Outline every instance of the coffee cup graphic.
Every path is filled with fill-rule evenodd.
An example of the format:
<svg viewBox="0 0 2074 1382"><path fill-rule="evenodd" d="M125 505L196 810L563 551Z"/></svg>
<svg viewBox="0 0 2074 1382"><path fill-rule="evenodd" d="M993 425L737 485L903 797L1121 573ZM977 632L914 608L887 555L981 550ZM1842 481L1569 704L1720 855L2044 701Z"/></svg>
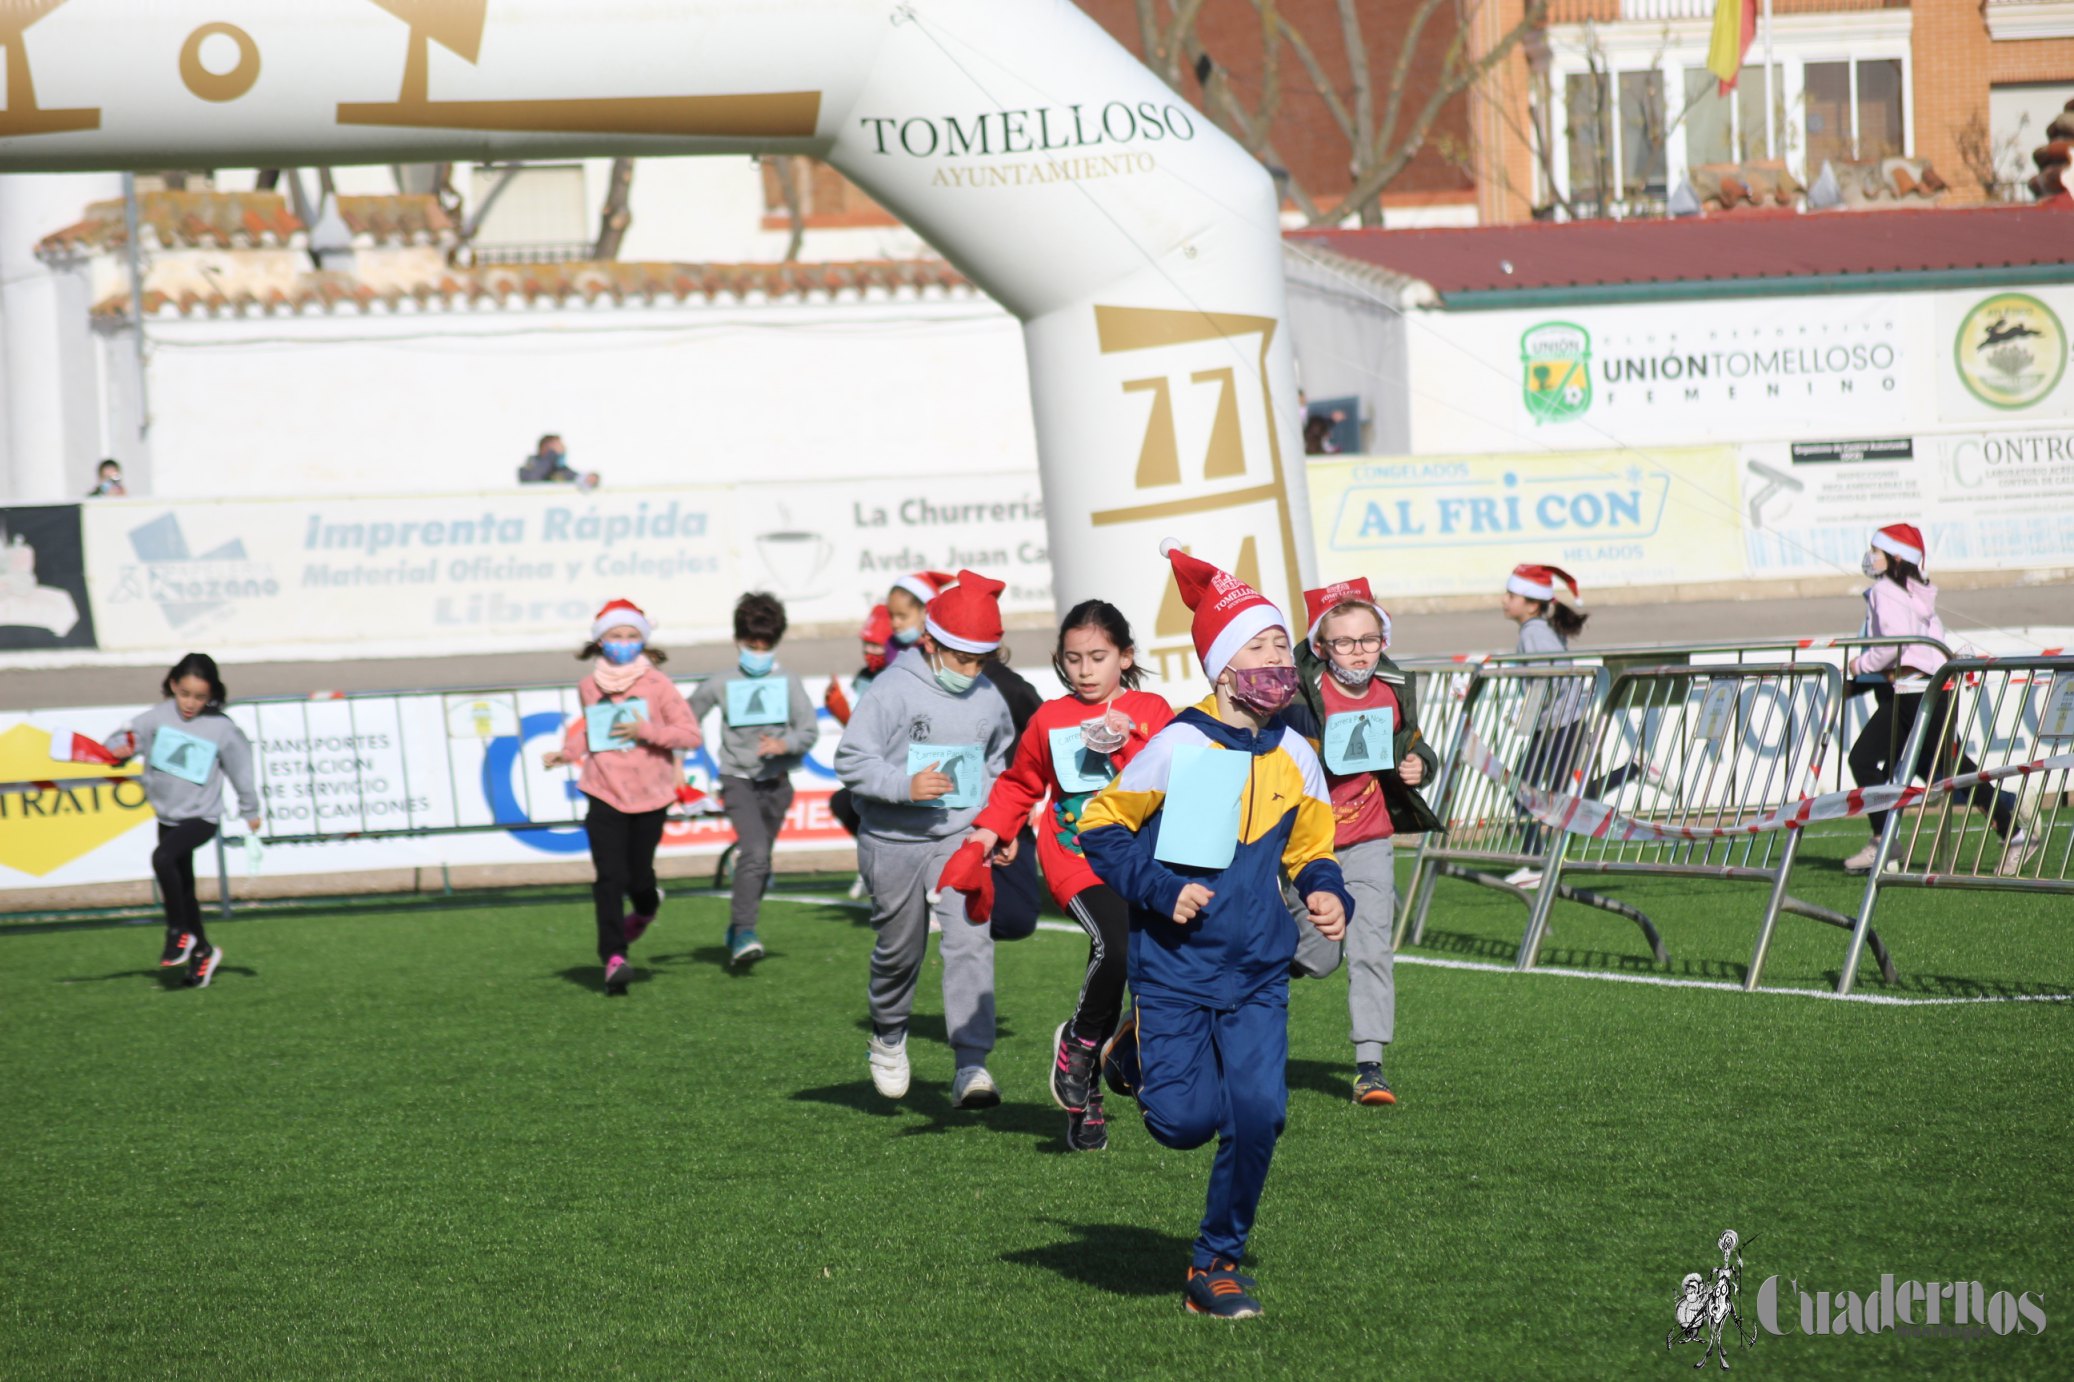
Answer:
<svg viewBox="0 0 2074 1382"><path fill-rule="evenodd" d="M758 534L754 540L759 558L779 593L792 598L811 597L826 594L822 580L835 551L834 544L818 532L800 530L782 530Z"/></svg>

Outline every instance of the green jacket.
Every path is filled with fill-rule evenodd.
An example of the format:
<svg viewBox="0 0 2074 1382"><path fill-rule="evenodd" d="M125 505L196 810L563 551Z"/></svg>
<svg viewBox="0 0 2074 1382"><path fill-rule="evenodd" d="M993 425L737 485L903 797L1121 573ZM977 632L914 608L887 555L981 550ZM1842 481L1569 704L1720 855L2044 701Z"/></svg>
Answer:
<svg viewBox="0 0 2074 1382"><path fill-rule="evenodd" d="M1439 769L1438 754L1419 728L1414 681L1385 655L1379 654L1375 676L1390 685L1398 701L1399 723L1394 735L1393 756L1400 761L1409 754L1417 756L1424 765L1423 783L1435 782ZM1415 787L1408 786L1394 769L1378 774L1393 832L1400 834L1442 832L1446 828ZM1299 727L1315 744L1321 742L1325 717L1321 681L1330 671L1307 641L1298 644L1295 651L1303 703L1307 713Z"/></svg>

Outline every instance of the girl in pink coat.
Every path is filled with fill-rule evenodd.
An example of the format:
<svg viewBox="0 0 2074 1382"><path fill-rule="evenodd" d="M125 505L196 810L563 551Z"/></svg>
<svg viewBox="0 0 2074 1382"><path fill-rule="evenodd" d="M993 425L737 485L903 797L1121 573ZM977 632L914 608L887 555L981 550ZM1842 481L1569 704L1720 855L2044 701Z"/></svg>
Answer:
<svg viewBox="0 0 2074 1382"><path fill-rule="evenodd" d="M589 800L585 824L597 877L593 889L600 959L607 996L624 994L633 975L626 953L654 919L661 901L653 862L679 776L674 753L699 747L702 736L683 696L659 667L667 654L647 645L653 626L643 611L627 600L613 600L599 610L579 660L593 660L593 669L577 686L584 713L568 726L562 748L545 755L545 766L582 765L578 786ZM621 911L630 899L632 912Z"/></svg>

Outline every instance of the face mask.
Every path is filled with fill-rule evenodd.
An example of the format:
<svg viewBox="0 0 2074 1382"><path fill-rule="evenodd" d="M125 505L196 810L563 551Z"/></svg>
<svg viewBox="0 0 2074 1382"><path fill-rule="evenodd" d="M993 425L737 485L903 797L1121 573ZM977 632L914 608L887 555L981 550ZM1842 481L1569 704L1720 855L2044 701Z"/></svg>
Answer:
<svg viewBox="0 0 2074 1382"><path fill-rule="evenodd" d="M774 665L775 655L770 651L758 652L743 647L739 652L738 665L745 674L752 676L761 676L769 673Z"/></svg>
<svg viewBox="0 0 2074 1382"><path fill-rule="evenodd" d="M1884 564L1875 553L1869 551L1861 558L1861 571L1867 578L1875 578L1882 574Z"/></svg>
<svg viewBox="0 0 2074 1382"><path fill-rule="evenodd" d="M1104 755L1113 754L1126 743L1127 731L1116 723L1115 717L1106 716L1085 721L1080 724L1080 735L1084 747L1093 752Z"/></svg>
<svg viewBox="0 0 2074 1382"><path fill-rule="evenodd" d="M864 667L874 675L885 670L888 660L887 656L883 650L876 652L866 652L863 656Z"/></svg>
<svg viewBox="0 0 2074 1382"><path fill-rule="evenodd" d="M1286 707L1296 695L1299 683L1297 670L1292 666L1233 669L1231 696L1235 702L1263 718L1271 716Z"/></svg>
<svg viewBox="0 0 2074 1382"><path fill-rule="evenodd" d="M642 654L645 644L639 640L609 640L601 643L601 652L608 661L617 666L626 666Z"/></svg>
<svg viewBox="0 0 2074 1382"><path fill-rule="evenodd" d="M1367 686L1375 674L1377 668L1373 666L1363 669L1346 668L1328 662L1328 669L1336 681L1352 690L1359 690Z"/></svg>
<svg viewBox="0 0 2074 1382"><path fill-rule="evenodd" d="M975 675L956 672L941 663L931 665L935 679L942 688L955 695L961 695L970 689L976 680Z"/></svg>
<svg viewBox="0 0 2074 1382"><path fill-rule="evenodd" d="M920 638L921 628L895 628L892 635L894 641L902 646L911 646Z"/></svg>

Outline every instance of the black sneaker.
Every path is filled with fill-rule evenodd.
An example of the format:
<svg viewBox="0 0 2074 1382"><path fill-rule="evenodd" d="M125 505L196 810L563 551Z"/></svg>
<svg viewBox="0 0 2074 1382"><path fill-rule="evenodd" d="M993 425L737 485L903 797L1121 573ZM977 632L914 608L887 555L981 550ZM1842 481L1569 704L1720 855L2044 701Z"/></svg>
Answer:
<svg viewBox="0 0 2074 1382"><path fill-rule="evenodd" d="M196 944L196 939L192 933L181 932L176 934L169 933L159 962L160 968L174 968L186 963Z"/></svg>
<svg viewBox="0 0 2074 1382"><path fill-rule="evenodd" d="M204 945L196 948L189 964L189 974L185 982L188 987L206 988L210 983L221 962L222 954L221 947Z"/></svg>
<svg viewBox="0 0 2074 1382"><path fill-rule="evenodd" d="M1050 1091L1057 1106L1070 1113L1078 1113L1088 1105L1099 1062L1099 1046L1072 1033L1070 1023L1061 1023L1055 1034L1054 1060L1050 1081Z"/></svg>
<svg viewBox="0 0 2074 1382"><path fill-rule="evenodd" d="M1109 1143L1100 1089L1091 1090L1084 1110L1069 1113L1067 1139L1069 1150L1079 1152L1104 1151Z"/></svg>

